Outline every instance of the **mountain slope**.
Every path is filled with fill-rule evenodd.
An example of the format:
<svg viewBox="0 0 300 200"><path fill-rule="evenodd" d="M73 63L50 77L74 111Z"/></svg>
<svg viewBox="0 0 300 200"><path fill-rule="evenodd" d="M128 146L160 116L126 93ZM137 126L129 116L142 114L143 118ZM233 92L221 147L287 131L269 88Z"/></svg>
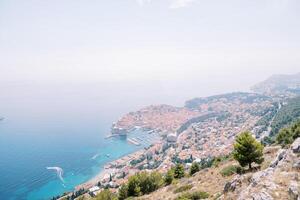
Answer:
<svg viewBox="0 0 300 200"><path fill-rule="evenodd" d="M287 75L279 74L278 75L274 75L270 77L264 81L253 86L251 89L252 90L257 93L265 94L274 96L275 95L279 95L286 94L290 95L295 94L300 94L300 73L296 73L298 74Z"/></svg>

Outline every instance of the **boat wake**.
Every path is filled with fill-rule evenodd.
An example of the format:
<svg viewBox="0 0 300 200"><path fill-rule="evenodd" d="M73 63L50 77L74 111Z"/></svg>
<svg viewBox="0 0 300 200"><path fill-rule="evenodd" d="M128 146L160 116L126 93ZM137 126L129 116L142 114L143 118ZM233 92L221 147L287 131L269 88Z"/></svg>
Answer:
<svg viewBox="0 0 300 200"><path fill-rule="evenodd" d="M64 183L65 183L64 179L63 178L63 169L59 167L46 167L46 169L51 170L52 170L56 171L56 173L59 179Z"/></svg>
<svg viewBox="0 0 300 200"><path fill-rule="evenodd" d="M99 158L100 154L96 154L90 159L95 160L98 156Z"/></svg>

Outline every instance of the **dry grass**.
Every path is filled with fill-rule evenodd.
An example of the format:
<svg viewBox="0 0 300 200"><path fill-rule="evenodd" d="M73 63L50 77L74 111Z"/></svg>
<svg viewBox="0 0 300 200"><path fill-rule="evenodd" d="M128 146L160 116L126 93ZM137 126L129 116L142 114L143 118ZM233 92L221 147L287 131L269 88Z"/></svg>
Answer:
<svg viewBox="0 0 300 200"><path fill-rule="evenodd" d="M175 195L174 191L177 188L183 187L192 183L193 187L189 190L190 192L199 191L203 191L212 194L208 199L214 199L214 196L219 194L223 192L223 188L227 181L231 180L234 175L224 177L219 173L222 168L235 164L237 164L235 161L231 160L230 161L226 161L219 163L218 167L214 167L207 169L202 170L193 176L188 178L184 178L178 181L178 183L170 185L160 189L157 191L145 196L137 198L135 199L143 200L141 199L154 200L164 200L168 199L173 200L183 192L176 193Z"/></svg>
<svg viewBox="0 0 300 200"><path fill-rule="evenodd" d="M238 165L238 163L232 159L221 162L217 166L202 170L194 175L190 177L186 177L182 179L177 182L166 187L162 188L157 191L145 196L137 198L135 199L160 200L173 200L177 197L183 193L179 193L173 194L175 189L186 185L193 184L193 188L189 190L190 192L199 191L203 191L208 193L212 195L207 199L215 199L222 194L225 184L233 178L237 174L233 174L225 177L221 175L220 171L225 168L234 165ZM262 168L266 168L276 155L277 151L281 147L276 146L272 147L265 148L264 155L265 160L261 166ZM247 187L254 171L248 173L243 175L244 177L242 187ZM225 196L225 199L236 199L238 193L233 193Z"/></svg>

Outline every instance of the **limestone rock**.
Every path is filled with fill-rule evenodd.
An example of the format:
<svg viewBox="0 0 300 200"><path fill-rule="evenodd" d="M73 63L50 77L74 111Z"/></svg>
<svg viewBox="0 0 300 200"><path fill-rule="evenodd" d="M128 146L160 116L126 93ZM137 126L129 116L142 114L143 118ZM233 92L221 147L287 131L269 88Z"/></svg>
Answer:
<svg viewBox="0 0 300 200"><path fill-rule="evenodd" d="M300 137L298 137L293 143L291 147L294 153L300 153Z"/></svg>
<svg viewBox="0 0 300 200"><path fill-rule="evenodd" d="M300 160L298 160L293 164L293 168L298 169L296 170L300 170Z"/></svg>
<svg viewBox="0 0 300 200"><path fill-rule="evenodd" d="M241 185L242 183L240 179L240 176L238 175L234 177L232 181L226 183L224 187L224 193L226 193L230 191L234 191L237 187Z"/></svg>
<svg viewBox="0 0 300 200"><path fill-rule="evenodd" d="M273 197L265 191L262 191L262 192L255 194L252 195L253 199L254 200L273 200Z"/></svg>
<svg viewBox="0 0 300 200"><path fill-rule="evenodd" d="M285 157L287 152L286 151L285 149L280 149L277 154L276 158L271 162L270 167L274 168L278 165L279 161L280 161Z"/></svg>
<svg viewBox="0 0 300 200"><path fill-rule="evenodd" d="M260 182L262 178L270 175L274 172L274 168L268 167L270 168L268 168L265 170L254 173L250 180L251 182L251 186L255 186Z"/></svg>
<svg viewBox="0 0 300 200"><path fill-rule="evenodd" d="M298 200L300 199L299 192L299 186L297 182L295 181L291 181L289 187L288 191L289 193L290 198L293 200Z"/></svg>

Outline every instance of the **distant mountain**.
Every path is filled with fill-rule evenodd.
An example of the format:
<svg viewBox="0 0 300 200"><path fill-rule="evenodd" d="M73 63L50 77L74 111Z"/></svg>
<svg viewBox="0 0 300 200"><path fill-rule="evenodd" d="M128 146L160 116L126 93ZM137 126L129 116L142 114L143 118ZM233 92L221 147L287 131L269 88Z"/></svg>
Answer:
<svg viewBox="0 0 300 200"><path fill-rule="evenodd" d="M265 94L273 96L280 95L291 95L300 94L300 73L296 73L298 74L286 75L281 75L283 74L277 75L273 75L269 78L262 82L255 85L251 88L251 90L257 93Z"/></svg>
<svg viewBox="0 0 300 200"><path fill-rule="evenodd" d="M239 101L243 103L251 103L263 100L267 100L271 98L266 96L254 93L240 92L232 92L234 93L229 93L217 95L215 95L207 97L194 98L189 100L185 102L185 107L186 107L193 110L198 109L201 105L210 103L218 101L225 101L232 102Z"/></svg>

